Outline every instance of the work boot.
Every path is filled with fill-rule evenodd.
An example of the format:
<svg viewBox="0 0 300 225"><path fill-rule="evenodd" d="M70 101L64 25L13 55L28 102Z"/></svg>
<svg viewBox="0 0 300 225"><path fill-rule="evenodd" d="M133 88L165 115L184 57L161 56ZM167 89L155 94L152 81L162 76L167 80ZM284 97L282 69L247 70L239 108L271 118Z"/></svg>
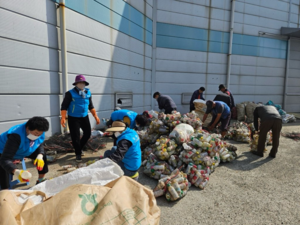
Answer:
<svg viewBox="0 0 300 225"><path fill-rule="evenodd" d="M82 162L82 160L81 155L76 155L76 162L79 162L77 163Z"/></svg>
<svg viewBox="0 0 300 225"><path fill-rule="evenodd" d="M264 156L263 153L259 153L258 151L252 151L251 150L252 154L262 157Z"/></svg>
<svg viewBox="0 0 300 225"><path fill-rule="evenodd" d="M276 158L276 155L272 155L270 152L269 157L274 158Z"/></svg>

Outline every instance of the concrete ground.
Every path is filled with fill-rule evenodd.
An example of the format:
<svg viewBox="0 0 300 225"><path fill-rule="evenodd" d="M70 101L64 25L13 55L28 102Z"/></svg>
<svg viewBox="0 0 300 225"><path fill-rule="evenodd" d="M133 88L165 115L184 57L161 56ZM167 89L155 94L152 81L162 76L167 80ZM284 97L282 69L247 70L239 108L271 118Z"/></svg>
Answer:
<svg viewBox="0 0 300 225"><path fill-rule="evenodd" d="M167 202L164 196L157 199L157 203L161 210L161 220L160 224L164 225L169 224L175 225L183 224L187 225L202 224L257 224L261 225L266 224L300 224L300 169L299 165L300 157L300 152L299 143L288 138L281 137L280 142L280 147L276 159L269 158L267 153L265 157L261 158L249 152L249 145L247 144L230 141L238 147L238 159L231 163L221 164L210 177L210 180L205 190L201 190L192 186L187 195L181 200L174 202ZM47 175L47 178L57 177L65 172L60 170L62 165L71 164L75 164L75 160L74 153L68 153L54 163L49 164L50 171ZM33 179L29 186L19 184L14 188L19 189L26 189L34 185L37 178L37 173L35 168L30 161L26 163L28 168L33 173ZM139 182L152 189L156 186L157 181L144 175L141 169ZM282 132L300 132L300 123L284 125ZM90 151L83 157L84 161L97 158L104 153L104 150L94 153ZM109 142L107 148L111 147L113 143ZM266 149L270 150L270 146Z"/></svg>

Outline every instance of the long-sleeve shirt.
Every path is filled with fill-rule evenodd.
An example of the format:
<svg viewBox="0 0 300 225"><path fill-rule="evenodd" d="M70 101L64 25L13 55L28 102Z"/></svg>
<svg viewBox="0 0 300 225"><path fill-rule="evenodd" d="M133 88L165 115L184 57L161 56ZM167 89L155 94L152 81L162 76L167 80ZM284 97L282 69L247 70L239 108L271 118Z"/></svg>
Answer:
<svg viewBox="0 0 300 225"><path fill-rule="evenodd" d="M177 108L176 104L175 103L171 97L167 95L163 95L159 96L157 100L159 108L160 109L165 109L165 111L172 111L172 110Z"/></svg>
<svg viewBox="0 0 300 225"><path fill-rule="evenodd" d="M8 135L8 138L4 147L3 152L0 158L0 166L9 173L12 173L13 170L18 168L16 166L13 162L13 158L18 150L21 142L21 138L20 135L14 133ZM36 150L38 154L45 154L43 145L40 145Z"/></svg>
<svg viewBox="0 0 300 225"><path fill-rule="evenodd" d="M193 101L196 99L201 99L205 101L204 96L203 98L203 93L199 93L199 90L196 90L192 95L190 102L190 111L194 110L195 108L194 109L194 105Z"/></svg>
<svg viewBox="0 0 300 225"><path fill-rule="evenodd" d="M221 101L227 104L229 108L230 108L234 107L232 105L231 99L229 95L224 93L220 93L219 95L218 93L214 99L214 101Z"/></svg>
<svg viewBox="0 0 300 225"><path fill-rule="evenodd" d="M225 92L223 92L230 96L231 100L231 104L230 108L235 107L235 104L233 96L230 90L226 89L225 88Z"/></svg>
<svg viewBox="0 0 300 225"><path fill-rule="evenodd" d="M72 100L72 95L69 91L65 93L65 96L61 106L61 110L68 110L70 104ZM90 110L94 108L92 100L92 95L89 99L89 108L88 106L89 110ZM76 89L78 88L74 88L77 93L78 93L80 92ZM88 92L86 91L85 91L86 93Z"/></svg>
<svg viewBox="0 0 300 225"><path fill-rule="evenodd" d="M256 107L253 113L254 115L254 122L255 130L258 131L258 118L260 118L260 121L263 122L267 120L274 119L278 119L282 120L282 119L279 113L275 107L270 105L261 105Z"/></svg>
<svg viewBox="0 0 300 225"><path fill-rule="evenodd" d="M132 145L133 144L129 141L125 139L124 139L120 141L119 141L117 145L117 148L115 152L109 156L107 157L109 158L113 161L117 163L118 162L122 161L125 155L128 150Z"/></svg>

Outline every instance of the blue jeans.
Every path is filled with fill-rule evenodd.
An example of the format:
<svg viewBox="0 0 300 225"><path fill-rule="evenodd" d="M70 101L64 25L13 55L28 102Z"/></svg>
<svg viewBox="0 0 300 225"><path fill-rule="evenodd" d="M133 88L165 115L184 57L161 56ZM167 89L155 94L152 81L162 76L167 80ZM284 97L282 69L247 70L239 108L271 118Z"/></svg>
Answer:
<svg viewBox="0 0 300 225"><path fill-rule="evenodd" d="M136 175L134 174L138 171L131 171L125 168L125 166L123 162L121 161L117 162L116 162L121 168L123 171L125 176L129 176L130 177L134 175ZM107 158L113 154L117 149L117 147L116 146L112 147L112 148L113 149L105 151L104 156L104 158Z"/></svg>

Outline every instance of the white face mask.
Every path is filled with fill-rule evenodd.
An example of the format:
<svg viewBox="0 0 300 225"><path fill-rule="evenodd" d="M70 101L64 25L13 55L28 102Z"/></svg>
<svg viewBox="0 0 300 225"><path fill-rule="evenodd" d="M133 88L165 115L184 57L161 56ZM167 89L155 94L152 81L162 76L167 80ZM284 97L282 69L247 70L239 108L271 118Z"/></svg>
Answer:
<svg viewBox="0 0 300 225"><path fill-rule="evenodd" d="M85 89L85 86L87 86L83 83L79 83L75 85L81 90Z"/></svg>
<svg viewBox="0 0 300 225"><path fill-rule="evenodd" d="M137 125L136 123L136 127L139 128L140 126L141 125Z"/></svg>
<svg viewBox="0 0 300 225"><path fill-rule="evenodd" d="M120 132L115 132L114 134L117 139L121 134Z"/></svg>
<svg viewBox="0 0 300 225"><path fill-rule="evenodd" d="M27 138L31 140L35 140L39 138L39 136L36 136L30 133L29 134L28 136L27 134Z"/></svg>

